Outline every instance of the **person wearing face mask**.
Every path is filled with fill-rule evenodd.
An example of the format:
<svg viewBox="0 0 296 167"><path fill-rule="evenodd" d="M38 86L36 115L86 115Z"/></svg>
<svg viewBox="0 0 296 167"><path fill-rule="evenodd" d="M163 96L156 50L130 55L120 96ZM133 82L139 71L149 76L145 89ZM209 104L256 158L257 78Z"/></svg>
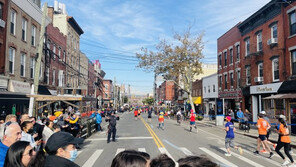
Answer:
<svg viewBox="0 0 296 167"><path fill-rule="evenodd" d="M30 121L24 121L21 125L22 132L22 136L21 141L25 141L30 142L30 145L34 148L39 149L39 145L41 144L42 140L35 141L34 138L35 137L37 137L37 134L33 134L34 132L33 127L33 123Z"/></svg>
<svg viewBox="0 0 296 167"><path fill-rule="evenodd" d="M74 136L67 132L57 132L52 135L48 140L44 150L48 156L46 157L44 167L79 167L78 165L73 162L77 157L77 150L75 147L75 145L83 143L83 139L79 138L75 138Z"/></svg>

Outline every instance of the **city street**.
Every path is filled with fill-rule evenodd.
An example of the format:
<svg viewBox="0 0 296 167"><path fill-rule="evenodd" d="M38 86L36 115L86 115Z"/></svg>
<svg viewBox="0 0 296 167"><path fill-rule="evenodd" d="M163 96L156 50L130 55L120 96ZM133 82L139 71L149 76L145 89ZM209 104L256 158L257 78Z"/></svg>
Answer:
<svg viewBox="0 0 296 167"><path fill-rule="evenodd" d="M157 128L157 119L155 115L154 116L151 123L147 123L147 114L141 114L142 119L134 120L133 113L120 114L121 119L117 122L117 141L107 144L106 139L106 125L105 127L105 131L101 133L96 133L86 140L85 143L79 153L76 163L83 167L92 166L100 166L109 167L116 154L127 149L133 149L147 152L153 158L162 153L165 153L176 161L180 158L190 155L205 155L222 166L252 166L261 167L265 166L272 167L281 165L282 161L278 155L274 152L276 155L271 159L266 158L269 154L262 154L258 156L252 154L256 146L256 140L246 136L236 134L235 143L241 146L245 152L241 156L237 150L233 151L232 157L227 157L224 155L225 151L224 142L225 132L220 128L213 127L209 125L198 123L198 131L189 132L189 124L186 122L182 122L181 126L177 125L176 121L165 119L165 129L163 130ZM107 123L103 122L103 127ZM292 155L295 159L295 154Z"/></svg>

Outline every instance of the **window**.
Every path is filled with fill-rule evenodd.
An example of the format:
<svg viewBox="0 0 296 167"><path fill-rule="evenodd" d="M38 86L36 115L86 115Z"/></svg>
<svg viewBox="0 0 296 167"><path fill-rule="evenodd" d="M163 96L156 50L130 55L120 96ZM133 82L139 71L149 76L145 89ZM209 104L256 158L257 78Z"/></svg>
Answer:
<svg viewBox="0 0 296 167"><path fill-rule="evenodd" d="M58 53L59 60L62 60L61 53L61 48L59 48Z"/></svg>
<svg viewBox="0 0 296 167"><path fill-rule="evenodd" d="M49 84L49 68L47 68L46 71L46 82L48 86Z"/></svg>
<svg viewBox="0 0 296 167"><path fill-rule="evenodd" d="M227 66L227 52L228 51L224 52L224 62L225 60L224 64L225 62L224 66Z"/></svg>
<svg viewBox="0 0 296 167"><path fill-rule="evenodd" d="M23 77L25 77L25 70L26 58L26 54L25 53L21 53L21 62L20 71L20 75Z"/></svg>
<svg viewBox="0 0 296 167"><path fill-rule="evenodd" d="M296 50L293 50L291 53L292 59L291 57L292 63L292 75L296 75Z"/></svg>
<svg viewBox="0 0 296 167"><path fill-rule="evenodd" d="M11 47L9 49L9 73L14 74L14 67L15 63L14 65L15 57L15 49Z"/></svg>
<svg viewBox="0 0 296 167"><path fill-rule="evenodd" d="M210 86L208 86L208 93L210 93Z"/></svg>
<svg viewBox="0 0 296 167"><path fill-rule="evenodd" d="M27 21L24 17L22 20L22 40L25 41L26 41L27 25Z"/></svg>
<svg viewBox="0 0 296 167"><path fill-rule="evenodd" d="M222 76L219 76L219 85L221 89L222 86Z"/></svg>
<svg viewBox="0 0 296 167"><path fill-rule="evenodd" d="M66 51L64 49L63 56L63 61L66 62Z"/></svg>
<svg viewBox="0 0 296 167"><path fill-rule="evenodd" d="M232 89L233 87L233 81L234 83L233 77L233 73L230 73L230 79Z"/></svg>
<svg viewBox="0 0 296 167"><path fill-rule="evenodd" d="M240 78L241 78L240 75L240 71L238 69L237 74L237 88L241 87L240 86L240 81L241 83Z"/></svg>
<svg viewBox="0 0 296 167"><path fill-rule="evenodd" d="M3 20L3 3L0 3L0 19Z"/></svg>
<svg viewBox="0 0 296 167"><path fill-rule="evenodd" d="M259 63L258 66L258 77L263 77L263 63Z"/></svg>
<svg viewBox="0 0 296 167"><path fill-rule="evenodd" d="M56 74L55 76L55 70L52 70L52 85L55 85L55 78Z"/></svg>
<svg viewBox="0 0 296 167"><path fill-rule="evenodd" d="M271 37L273 38L277 38L278 37L277 34L277 25L273 25L271 28Z"/></svg>
<svg viewBox="0 0 296 167"><path fill-rule="evenodd" d="M230 52L230 64L234 63L233 62L233 49L231 47Z"/></svg>
<svg viewBox="0 0 296 167"><path fill-rule="evenodd" d="M236 60L239 61L240 61L240 45L237 45L236 48Z"/></svg>
<svg viewBox="0 0 296 167"><path fill-rule="evenodd" d="M30 61L30 78L34 78L34 74L35 62L35 58L31 58Z"/></svg>
<svg viewBox="0 0 296 167"><path fill-rule="evenodd" d="M272 60L272 65L273 77L273 81L279 81L279 62L278 58L276 58Z"/></svg>
<svg viewBox="0 0 296 167"><path fill-rule="evenodd" d="M14 35L15 35L16 20L16 12L13 10L11 10L11 14L10 27L10 33Z"/></svg>
<svg viewBox="0 0 296 167"><path fill-rule="evenodd" d="M213 85L213 92L215 92L215 85Z"/></svg>
<svg viewBox="0 0 296 167"><path fill-rule="evenodd" d="M64 75L63 70L59 70L58 84L59 87L62 87L64 83Z"/></svg>
<svg viewBox="0 0 296 167"><path fill-rule="evenodd" d="M247 66L246 69L246 85L250 85L251 83L251 77L250 66Z"/></svg>
<svg viewBox="0 0 296 167"><path fill-rule="evenodd" d="M245 56L248 56L250 52L250 39L249 38L245 40Z"/></svg>
<svg viewBox="0 0 296 167"><path fill-rule="evenodd" d="M290 35L295 35L296 33L296 13L294 10L294 12L289 14L290 26L289 25L290 29Z"/></svg>
<svg viewBox="0 0 296 167"><path fill-rule="evenodd" d="M225 81L224 79L225 83L224 81L225 85L225 89L227 89L227 74L225 74L224 77Z"/></svg>
<svg viewBox="0 0 296 167"><path fill-rule="evenodd" d="M54 61L56 57L56 47L57 46L53 45L53 57Z"/></svg>
<svg viewBox="0 0 296 167"><path fill-rule="evenodd" d="M257 34L257 49L258 53L260 51L262 51L262 32L261 32Z"/></svg>
<svg viewBox="0 0 296 167"><path fill-rule="evenodd" d="M31 44L32 46L36 46L36 26L32 25L32 31Z"/></svg>
<svg viewBox="0 0 296 167"><path fill-rule="evenodd" d="M222 56L221 53L218 57L219 61L219 65L221 68L222 64Z"/></svg>

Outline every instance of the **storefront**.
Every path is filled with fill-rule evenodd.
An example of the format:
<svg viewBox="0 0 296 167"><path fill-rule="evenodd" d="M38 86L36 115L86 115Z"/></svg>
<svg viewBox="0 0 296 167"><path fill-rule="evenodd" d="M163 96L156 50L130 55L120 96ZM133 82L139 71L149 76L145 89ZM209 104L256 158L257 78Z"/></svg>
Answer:
<svg viewBox="0 0 296 167"><path fill-rule="evenodd" d="M235 91L230 91L220 92L219 94L219 98L221 99L223 104L224 114L228 114L228 113L230 109L234 111L237 111L240 107L241 109L242 101L242 91L240 90L233 90Z"/></svg>
<svg viewBox="0 0 296 167"><path fill-rule="evenodd" d="M252 86L250 87L250 91L252 103L252 107L253 121L256 122L258 118L258 113L262 112L260 111L264 111L266 112L268 117L272 119L273 119L275 113L272 112L271 108L276 107L279 109L277 110L284 110L284 106L282 101L277 101L276 104L274 104L270 101L264 101L263 99L272 95L277 94L282 82L280 82L278 83L266 84L262 85Z"/></svg>

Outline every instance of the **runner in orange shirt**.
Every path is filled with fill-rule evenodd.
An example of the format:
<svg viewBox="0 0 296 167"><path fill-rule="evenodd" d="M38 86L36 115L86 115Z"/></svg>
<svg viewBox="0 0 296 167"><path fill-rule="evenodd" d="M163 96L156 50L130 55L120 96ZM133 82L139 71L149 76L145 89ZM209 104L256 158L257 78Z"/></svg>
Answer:
<svg viewBox="0 0 296 167"><path fill-rule="evenodd" d="M289 164L289 160L286 159L280 151L281 148L284 147L285 154L287 155L290 160L290 163L291 161L292 165L296 165L295 164L292 157L289 152L290 150L290 146L291 140L289 136L289 130L286 123L284 119L280 118L278 120L280 124L280 126L278 132L280 136L280 140L278 142L275 150L278 154L284 161L282 165L285 166Z"/></svg>
<svg viewBox="0 0 296 167"><path fill-rule="evenodd" d="M263 115L261 114L258 115L259 118L257 122L257 125L259 136L257 140L257 149L254 153L254 154L259 155L260 146L261 142L263 143L266 149L270 154L269 158L270 158L274 155L269 146L268 145L266 136L267 134L267 130L271 128L271 127L267 121L263 119Z"/></svg>

